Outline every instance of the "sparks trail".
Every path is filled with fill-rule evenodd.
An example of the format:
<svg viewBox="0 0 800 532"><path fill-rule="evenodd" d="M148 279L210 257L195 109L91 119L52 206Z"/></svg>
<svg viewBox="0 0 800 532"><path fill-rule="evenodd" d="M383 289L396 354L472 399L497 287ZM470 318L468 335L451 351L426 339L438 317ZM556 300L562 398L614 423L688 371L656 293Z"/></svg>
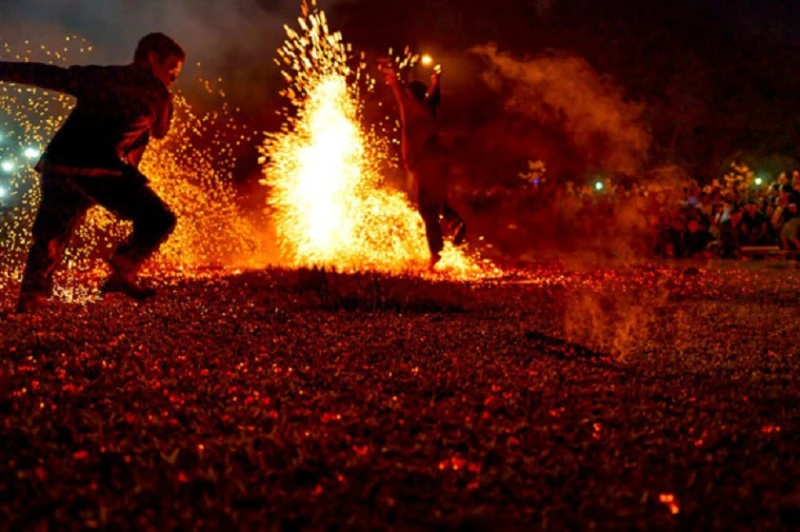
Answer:
<svg viewBox="0 0 800 532"><path fill-rule="evenodd" d="M287 40L278 52L287 86L282 92L297 110L294 114L285 113L286 124L280 132L268 135L262 150L265 162L263 183L271 189L269 204L273 211L281 249L294 266L322 265L347 270L372 270L394 273L424 270L429 259L422 220L403 193L385 186L383 174L395 164L385 137L368 128L363 119L361 94L374 88L374 80L367 74L363 59L357 60L340 34L329 31L325 14L312 3L303 3L298 32L287 27ZM481 277L494 269L447 244L437 271L454 277Z"/></svg>

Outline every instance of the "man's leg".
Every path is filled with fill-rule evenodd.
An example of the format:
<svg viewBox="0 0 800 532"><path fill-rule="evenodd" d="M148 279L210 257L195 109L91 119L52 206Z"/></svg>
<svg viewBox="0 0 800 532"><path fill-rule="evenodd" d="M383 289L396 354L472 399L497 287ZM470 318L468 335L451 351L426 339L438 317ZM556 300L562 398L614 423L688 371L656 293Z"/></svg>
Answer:
<svg viewBox="0 0 800 532"><path fill-rule="evenodd" d="M89 204L88 199L70 184L66 177L43 174L41 178L41 201L33 227L33 243L28 255L24 271L18 310L23 311L34 310L37 301L52 295L54 273L62 258L72 233L84 214Z"/></svg>
<svg viewBox="0 0 800 532"><path fill-rule="evenodd" d="M137 298L143 298L153 294L150 290L141 291L132 283L143 262L151 256L173 231L176 224L176 217L162 200L148 187L146 179L137 172L129 172L119 177L105 178L82 177L78 183L88 196L107 209L122 218L133 222L133 230L129 238L118 247L109 262L114 270L114 274L107 287L114 291L120 291Z"/></svg>
<svg viewBox="0 0 800 532"><path fill-rule="evenodd" d="M431 257L429 265L433 266L440 260L443 247L443 239L440 222L441 204L434 202L420 201L420 214L425 225L426 237Z"/></svg>
<svg viewBox="0 0 800 532"><path fill-rule="evenodd" d="M462 217L448 203L444 206L442 214L443 217L447 223L450 230L453 234L453 243L455 246L459 246L464 243L466 231L466 225Z"/></svg>
<svg viewBox="0 0 800 532"><path fill-rule="evenodd" d="M446 158L434 153L419 160L415 173L418 196L418 208L425 224L427 240L431 254L431 267L439 261L443 247L443 239L440 218L447 204L447 181L449 169Z"/></svg>

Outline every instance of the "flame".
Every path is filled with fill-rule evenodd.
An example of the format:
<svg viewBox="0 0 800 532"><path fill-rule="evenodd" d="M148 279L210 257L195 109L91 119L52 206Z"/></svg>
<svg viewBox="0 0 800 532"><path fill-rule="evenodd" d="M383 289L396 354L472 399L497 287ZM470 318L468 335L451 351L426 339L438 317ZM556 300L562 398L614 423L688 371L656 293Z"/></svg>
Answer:
<svg viewBox="0 0 800 532"><path fill-rule="evenodd" d="M303 15L299 20L300 32L286 27L287 39L278 54L287 86L283 92L296 110L295 114L285 113L286 126L278 133L268 135L262 150L265 162L263 183L270 188L269 205L272 209L281 249L294 266L326 266L344 270L373 270L391 273L422 272L428 267L429 255L421 217L402 192L388 188L382 173L395 163L390 153L390 139L363 124L361 94L374 89L374 80L367 75L364 62L352 69L353 58L340 33L329 32L325 14L312 2L302 4ZM447 243L437 273L455 277L480 277L495 269Z"/></svg>

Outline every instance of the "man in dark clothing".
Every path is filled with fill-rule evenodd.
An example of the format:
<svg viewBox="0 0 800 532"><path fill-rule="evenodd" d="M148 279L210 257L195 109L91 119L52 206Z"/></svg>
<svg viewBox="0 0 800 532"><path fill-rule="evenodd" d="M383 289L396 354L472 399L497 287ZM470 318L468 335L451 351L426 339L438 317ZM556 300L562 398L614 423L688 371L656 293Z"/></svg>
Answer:
<svg viewBox="0 0 800 532"><path fill-rule="evenodd" d="M442 70L437 66L434 70L430 89L422 81L414 81L406 85L400 81L395 71L388 63L383 63L382 68L387 83L391 88L399 107L402 129L402 153L404 166L413 179L418 210L425 224L426 236L431 256L430 263L431 269L440 260L443 247L443 240L440 217L444 218L451 232L455 233L453 243L458 246L464 241L466 226L462 218L449 204L448 191L450 168L449 154L439 138L437 130L436 115L440 101L439 78Z"/></svg>
<svg viewBox="0 0 800 532"><path fill-rule="evenodd" d="M747 246L761 246L769 244L768 237L768 227L769 221L765 215L759 211L758 204L754 201L749 201L739 223L740 244Z"/></svg>
<svg viewBox="0 0 800 532"><path fill-rule="evenodd" d="M668 240L668 256L671 258L684 258L686 254L685 236L686 228L686 222L684 216L677 216L672 222L671 227L667 230Z"/></svg>
<svg viewBox="0 0 800 532"><path fill-rule="evenodd" d="M714 239L707 229L701 225L700 221L696 218L690 218L686 225L686 230L684 234L683 242L685 249L685 256L690 258L705 253L709 243Z"/></svg>
<svg viewBox="0 0 800 532"><path fill-rule="evenodd" d="M44 304L52 293L54 272L61 260L72 232L92 205L99 204L122 218L133 222L133 231L128 240L119 246L109 261L113 273L101 289L105 292L119 292L137 299L144 299L155 294L152 289L140 287L135 280L139 268L170 234L176 223L175 215L149 187L147 178L138 171L138 166L151 137L159 139L166 137L172 116L172 99L169 89L177 79L185 59L185 51L174 41L160 32L143 37L137 47L133 63L126 66L75 66L66 68L36 63L0 62L0 82L27 84L72 95L77 98L76 106L49 144L36 168L41 174L41 202L33 228L33 241L24 272L18 312L30 312Z"/></svg>

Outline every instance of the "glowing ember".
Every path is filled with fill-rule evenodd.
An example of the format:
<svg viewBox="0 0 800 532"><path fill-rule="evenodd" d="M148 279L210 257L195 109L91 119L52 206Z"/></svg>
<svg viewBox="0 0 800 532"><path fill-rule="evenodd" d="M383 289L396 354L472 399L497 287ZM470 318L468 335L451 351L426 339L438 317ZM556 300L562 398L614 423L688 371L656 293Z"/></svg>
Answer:
<svg viewBox="0 0 800 532"><path fill-rule="evenodd" d="M668 507L671 514L675 515L680 512L680 508L678 504L674 495L670 493L665 494L660 494L659 501L664 504Z"/></svg>
<svg viewBox="0 0 800 532"><path fill-rule="evenodd" d="M361 88L371 91L375 81L365 74L364 64L352 69L353 59L340 34L329 31L324 13L312 4L303 3L303 16L298 20L302 33L286 28L288 39L278 53L288 87L282 92L296 108L296 114L286 116L286 125L280 133L269 135L262 150L265 162L263 183L271 188L269 203L273 210L281 248L294 266L322 265L347 270L369 269L394 273L425 270L429 259L422 220L404 194L385 186L382 173L392 163L388 141L366 127L362 120ZM482 265L447 244L437 270L452 276L480 276L486 273Z"/></svg>

